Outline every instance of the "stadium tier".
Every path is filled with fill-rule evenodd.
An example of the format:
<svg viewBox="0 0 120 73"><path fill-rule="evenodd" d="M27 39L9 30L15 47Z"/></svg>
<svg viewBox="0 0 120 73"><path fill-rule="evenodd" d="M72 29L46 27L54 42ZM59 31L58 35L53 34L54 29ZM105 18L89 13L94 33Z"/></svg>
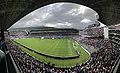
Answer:
<svg viewBox="0 0 120 73"><path fill-rule="evenodd" d="M79 33L79 31L75 29L71 29L65 28L67 29L54 28L50 29L52 28L47 28L40 30L41 29L37 30L39 29L35 30L31 30L30 32L30 36L40 36L38 37L43 36L52 36L52 35L57 37L58 36L65 36L72 35L70 36L74 35L78 35Z"/></svg>

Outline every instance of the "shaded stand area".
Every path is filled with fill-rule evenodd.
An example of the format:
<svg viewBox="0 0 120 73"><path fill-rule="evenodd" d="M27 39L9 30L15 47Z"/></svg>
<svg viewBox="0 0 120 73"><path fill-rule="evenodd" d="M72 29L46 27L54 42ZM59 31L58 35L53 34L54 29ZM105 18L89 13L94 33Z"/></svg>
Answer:
<svg viewBox="0 0 120 73"><path fill-rule="evenodd" d="M4 31L3 30L0 30L0 50L1 52L0 52L0 59L2 60L0 61L0 73L20 73L16 71L16 66L15 65L13 65L13 61L11 60L10 54L9 54L9 51L7 50L7 47L5 42ZM4 53L4 57L2 57ZM2 57L2 58L1 57Z"/></svg>

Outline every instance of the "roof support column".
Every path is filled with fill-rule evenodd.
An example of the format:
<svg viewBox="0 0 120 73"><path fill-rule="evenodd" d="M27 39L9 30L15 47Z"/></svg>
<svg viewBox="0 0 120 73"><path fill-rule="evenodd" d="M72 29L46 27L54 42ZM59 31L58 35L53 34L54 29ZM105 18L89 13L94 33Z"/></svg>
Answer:
<svg viewBox="0 0 120 73"><path fill-rule="evenodd" d="M4 31L2 29L0 32L0 40L3 41L5 40Z"/></svg>

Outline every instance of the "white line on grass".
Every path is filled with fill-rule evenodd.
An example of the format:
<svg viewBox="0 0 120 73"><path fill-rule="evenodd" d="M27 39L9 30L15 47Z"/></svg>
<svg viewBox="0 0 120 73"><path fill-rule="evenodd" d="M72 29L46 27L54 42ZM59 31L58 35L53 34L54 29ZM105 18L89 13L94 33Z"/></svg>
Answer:
<svg viewBox="0 0 120 73"><path fill-rule="evenodd" d="M90 55L90 54L82 45L81 47ZM79 45L77 41L75 41L78 45Z"/></svg>
<svg viewBox="0 0 120 73"><path fill-rule="evenodd" d="M81 47L90 55L90 54L82 45Z"/></svg>

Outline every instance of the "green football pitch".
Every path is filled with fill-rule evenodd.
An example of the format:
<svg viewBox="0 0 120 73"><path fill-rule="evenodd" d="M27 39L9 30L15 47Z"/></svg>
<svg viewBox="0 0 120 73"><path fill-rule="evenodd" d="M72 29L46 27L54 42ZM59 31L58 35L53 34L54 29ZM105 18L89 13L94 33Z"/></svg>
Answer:
<svg viewBox="0 0 120 73"><path fill-rule="evenodd" d="M31 49L41 53L53 56L65 57L69 57L78 55L78 53L72 48L78 49L76 50L80 52L80 54L79 58L70 59L64 60L56 59L48 57L41 55L38 54L31 51L19 45L19 47L21 47L21 49L30 55L41 61L45 63L49 63L49 61L51 65L54 64L55 64L56 67L63 68L67 68L75 66L77 64L85 63L86 61L90 59L90 54L87 54L89 53L85 51L83 47L79 46L81 45L79 44L75 41L69 38L57 39L49 39L33 38L23 38L19 39L17 39L13 40Z"/></svg>

